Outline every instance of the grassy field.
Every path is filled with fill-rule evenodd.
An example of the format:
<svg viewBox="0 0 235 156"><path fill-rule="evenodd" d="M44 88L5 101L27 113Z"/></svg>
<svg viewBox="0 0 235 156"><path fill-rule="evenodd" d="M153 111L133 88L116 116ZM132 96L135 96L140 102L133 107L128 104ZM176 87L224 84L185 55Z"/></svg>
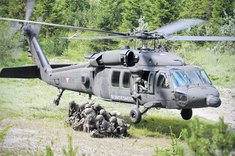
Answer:
<svg viewBox="0 0 235 156"><path fill-rule="evenodd" d="M9 140L9 137L13 137L13 132L23 128L27 131L31 132L32 130L34 140L29 141L27 150L23 150L22 154L30 153L30 155L41 154L45 153L48 149L48 145L53 149L56 154L61 153L62 149L66 146L67 135L69 134L74 138L81 138L79 139L74 139L73 143L79 146L79 151L83 153L93 153L92 146L95 150L98 146L96 143L89 148L83 144L90 144L90 139L89 135L85 135L80 132L76 132L71 129L64 126L64 122L67 118L68 104L72 99L79 103L84 103L88 101L88 96L84 94L80 95L75 92L66 91L61 99L61 103L59 106L55 106L52 102L57 93L57 89L37 80L0 79L0 143L4 145L5 144L4 139ZM146 148L140 152L147 152L146 156L154 154L155 148L163 150L170 146L171 146L171 135L174 134L175 138L180 138L182 129L190 131L190 127L196 120L185 121L180 118L180 116L166 110L159 110L153 109L143 116L143 120L137 125L132 124L128 132L130 133L131 137L122 143L116 139L110 140L102 140L100 143L105 145L108 141L113 149L117 146L129 146L131 144L135 144L135 151L128 151L133 154L142 147ZM103 101L95 97L94 96L90 102L100 103L103 106L109 111L115 110L120 112L122 117L130 122L128 115L133 105ZM206 127L206 133L211 135L215 126L215 122L207 121L204 119L200 119L200 123ZM0 153L6 154L10 154L18 153L21 147L11 150L0 147ZM24 138L26 134L22 134L19 138ZM185 145L185 143L180 140L180 144ZM31 144L37 147L35 151ZM26 137L32 138L32 136L30 135ZM105 147L103 152L107 152ZM130 147L126 149L128 150L132 149Z"/></svg>

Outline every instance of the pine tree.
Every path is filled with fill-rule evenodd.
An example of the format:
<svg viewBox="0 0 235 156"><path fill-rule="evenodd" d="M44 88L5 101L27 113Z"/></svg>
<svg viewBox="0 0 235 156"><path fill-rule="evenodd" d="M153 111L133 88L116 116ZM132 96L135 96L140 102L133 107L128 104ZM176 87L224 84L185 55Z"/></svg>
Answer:
<svg viewBox="0 0 235 156"><path fill-rule="evenodd" d="M116 30L120 27L122 20L122 18L121 13L123 9L122 8L123 0L101 0L99 7L100 12L98 14L98 21L97 25L99 29L100 28L106 30L112 30L112 31Z"/></svg>
<svg viewBox="0 0 235 156"><path fill-rule="evenodd" d="M197 18L207 20L211 18L212 6L213 5L212 0L187 0L182 2L182 11L180 13L180 17L183 18Z"/></svg>
<svg viewBox="0 0 235 156"><path fill-rule="evenodd" d="M123 4L122 20L122 24L120 30L124 32L129 31L135 30L133 29L138 26L138 19L142 16L141 3L140 4L139 0L125 0L125 2Z"/></svg>
<svg viewBox="0 0 235 156"><path fill-rule="evenodd" d="M213 0L213 6L212 6L213 8L212 13L211 26L213 30L213 33L216 35L221 35L218 30L221 25L225 24L226 21L224 20L226 15L231 16L234 14L233 11L232 2L234 1L230 0Z"/></svg>

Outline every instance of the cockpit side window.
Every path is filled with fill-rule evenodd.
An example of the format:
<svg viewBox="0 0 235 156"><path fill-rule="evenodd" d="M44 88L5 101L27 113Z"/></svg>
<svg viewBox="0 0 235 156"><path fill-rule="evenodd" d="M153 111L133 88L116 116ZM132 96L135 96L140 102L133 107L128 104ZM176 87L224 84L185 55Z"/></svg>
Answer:
<svg viewBox="0 0 235 156"><path fill-rule="evenodd" d="M198 73L199 77L204 84L212 84L205 71L203 70L199 70L198 72L197 70L197 75Z"/></svg>
<svg viewBox="0 0 235 156"><path fill-rule="evenodd" d="M164 88L169 88L169 83L168 82L166 73L160 73L157 81L157 87Z"/></svg>

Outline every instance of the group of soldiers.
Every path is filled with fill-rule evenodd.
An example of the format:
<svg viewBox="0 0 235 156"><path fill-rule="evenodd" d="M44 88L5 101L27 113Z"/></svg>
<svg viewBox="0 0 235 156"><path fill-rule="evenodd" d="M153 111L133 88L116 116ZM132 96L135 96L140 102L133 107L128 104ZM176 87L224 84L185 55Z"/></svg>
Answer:
<svg viewBox="0 0 235 156"><path fill-rule="evenodd" d="M117 113L115 112L107 112L101 105L97 104L91 104L87 103L79 105L73 101L69 103L68 121L67 119L66 123L77 131L84 131L90 133L91 137L99 138L108 137L124 137L128 136L127 129L129 128L129 124L128 124L122 119L117 117Z"/></svg>

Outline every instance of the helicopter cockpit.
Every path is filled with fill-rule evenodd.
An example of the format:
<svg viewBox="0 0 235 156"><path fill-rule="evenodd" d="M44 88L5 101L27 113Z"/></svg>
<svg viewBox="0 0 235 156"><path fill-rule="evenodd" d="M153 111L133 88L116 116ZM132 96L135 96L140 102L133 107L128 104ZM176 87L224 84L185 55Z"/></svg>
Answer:
<svg viewBox="0 0 235 156"><path fill-rule="evenodd" d="M219 106L221 102L219 98L219 93L217 89L213 86L210 80L205 71L201 68L194 66L186 65L188 66L172 67L167 67L167 69L161 69L157 71L156 78L156 86L155 91L156 91L155 95L156 99L160 102L163 107L172 108L195 108L206 107L210 106L211 107L215 107Z"/></svg>
<svg viewBox="0 0 235 156"><path fill-rule="evenodd" d="M172 77L171 76L173 87L175 88L187 86L196 85L210 85L212 84L206 73L203 69L198 68L194 68L189 70L175 69L170 70Z"/></svg>

